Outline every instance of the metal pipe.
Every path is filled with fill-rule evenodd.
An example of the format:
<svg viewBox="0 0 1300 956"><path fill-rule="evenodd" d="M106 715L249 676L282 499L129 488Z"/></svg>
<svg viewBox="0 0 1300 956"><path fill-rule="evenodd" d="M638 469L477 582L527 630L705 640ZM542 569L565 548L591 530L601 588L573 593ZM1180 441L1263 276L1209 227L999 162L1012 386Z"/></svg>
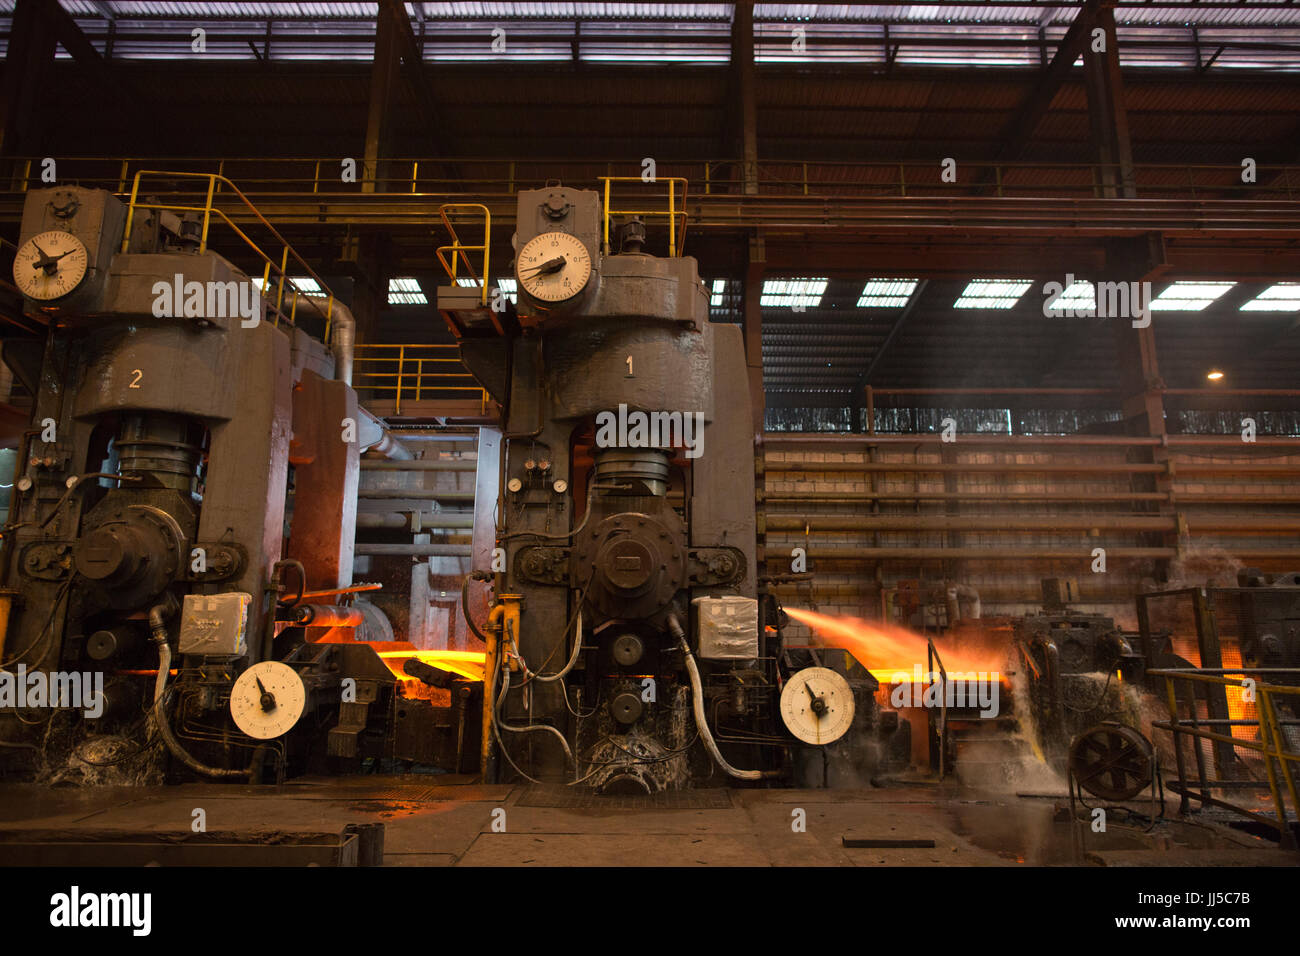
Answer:
<svg viewBox="0 0 1300 956"><path fill-rule="evenodd" d="M414 532L444 529L472 529L474 525L474 515L449 514L438 512L389 512L385 513L361 513L357 515L356 527L360 529L377 529L410 530Z"/></svg>
<svg viewBox="0 0 1300 956"><path fill-rule="evenodd" d="M1005 548L878 547L814 548L809 550L809 556L822 560L893 560L916 559L950 560L963 559L996 561L1009 560L1064 560L1083 561L1089 558L1089 551L1081 546L1072 550L1062 549L1049 550ZM1105 549L1109 558L1173 558L1177 556L1176 548L1148 547L1109 548ZM762 549L765 561L789 560L789 549L775 544ZM1300 557L1300 551L1279 552L1280 557Z"/></svg>
<svg viewBox="0 0 1300 956"><path fill-rule="evenodd" d="M477 442L477 434L453 433L421 429L407 425L400 428L389 428L390 433L405 441L440 441L459 442L464 441Z"/></svg>
<svg viewBox="0 0 1300 956"><path fill-rule="evenodd" d="M355 555L388 556L418 556L463 557L471 556L472 550L471 544L386 544L358 543L355 547Z"/></svg>
<svg viewBox="0 0 1300 956"><path fill-rule="evenodd" d="M1085 515L1064 514L1036 516L1009 515L873 515L862 517L842 515L805 516L767 513L764 522L766 531L791 531L823 533L902 531L1011 533L1035 531L1076 531L1115 530L1149 532L1174 532L1178 530L1177 516ZM1269 516L1191 515L1183 514L1189 533L1209 535L1245 532L1282 534L1300 532L1300 515L1289 519Z"/></svg>
<svg viewBox="0 0 1300 956"><path fill-rule="evenodd" d="M865 516L835 515L804 516L767 513L764 524L768 531L803 531L807 529L815 532L944 531L1014 532L1019 531L1089 531L1095 529L1145 531L1176 531L1178 526L1174 516L1076 515L1065 514L1034 516L1000 515L967 515L961 516L886 514Z"/></svg>
<svg viewBox="0 0 1300 956"><path fill-rule="evenodd" d="M767 473L810 472L915 473L1050 473L1130 475L1134 474L1167 474L1167 467L1161 464L1125 463L1008 463L986 462L958 463L903 461L893 462L846 462L770 461L764 463ZM1247 466L1236 466L1232 468L1213 469L1212 473L1228 474ZM1193 470L1193 466L1179 465L1177 471L1181 475ZM1289 473L1300 469L1298 465L1283 472Z"/></svg>
<svg viewBox="0 0 1300 956"><path fill-rule="evenodd" d="M786 603L796 603L805 600L809 590L827 603L841 603L828 599L837 598L860 600L865 590L874 591L878 587L874 581L865 581L857 583L822 583L814 578L811 582L775 582L768 587L775 592L787 596ZM1037 587L1021 589L1009 587L993 590L986 588L980 590L980 607L985 599L991 604L1041 604L1041 595ZM1116 585L1112 591L1093 594L1078 603L1093 605L1131 605L1133 595L1127 586ZM971 608L961 616L970 618L975 617L973 603ZM863 578L869 577L864 573Z"/></svg>
<svg viewBox="0 0 1300 956"><path fill-rule="evenodd" d="M1072 550L1060 549L972 548L903 547L813 548L808 555L821 560L863 560L886 561L911 559L922 560L973 560L996 561L1042 560L1085 561L1089 559L1089 547L1098 546L1089 544ZM1177 549L1170 547L1107 547L1105 549L1108 558L1133 559L1178 557ZM1240 560L1300 560L1300 549L1247 549L1233 548L1232 555ZM789 548L773 545L761 550L766 561L789 560Z"/></svg>
<svg viewBox="0 0 1300 956"><path fill-rule="evenodd" d="M948 590L954 594L960 611L961 605L967 605L967 610L964 617L968 619L981 619L982 607L980 593L976 588L963 584L958 584Z"/></svg>
<svg viewBox="0 0 1300 956"><path fill-rule="evenodd" d="M378 442L362 450L367 451L373 451L388 458L399 460L407 460L413 458L412 453L397 441L391 434L384 430L383 434Z"/></svg>
<svg viewBox="0 0 1300 956"><path fill-rule="evenodd" d="M353 378L356 329L355 319L349 310L335 300L332 305L332 314L330 318L331 332L331 347L334 353L336 365L335 378L351 387Z"/></svg>
<svg viewBox="0 0 1300 956"><path fill-rule="evenodd" d="M363 407L358 406L359 425L366 427L375 437L368 437L362 439L360 451L373 451L389 459L408 461L414 459L414 455L399 441L391 433L384 422Z"/></svg>
<svg viewBox="0 0 1300 956"><path fill-rule="evenodd" d="M1131 492L1097 493L1082 492L1071 494L981 492L938 492L917 491L913 492L782 492L778 493L760 492L759 501L779 503L821 502L839 504L878 501L979 501L1002 502L1107 502L1168 501L1171 495L1163 492ZM1300 494L1290 498L1277 499L1273 504L1291 501L1300 502ZM1197 500L1192 496L1178 494L1178 500Z"/></svg>
<svg viewBox="0 0 1300 956"><path fill-rule="evenodd" d="M380 500L434 500L458 502L472 502L476 498L473 491L439 491L424 489L387 489L363 488L358 490L358 498Z"/></svg>
<svg viewBox="0 0 1300 956"><path fill-rule="evenodd" d="M364 614L357 608L334 605L300 604L293 608L293 622L300 626L360 628L364 622Z"/></svg>
<svg viewBox="0 0 1300 956"><path fill-rule="evenodd" d="M430 471L469 472L476 471L477 463L474 459L426 459L394 460L364 459L359 463L362 471L387 471L410 472Z"/></svg>
<svg viewBox="0 0 1300 956"><path fill-rule="evenodd" d="M1043 503L1060 502L1100 502L1167 501L1173 498L1180 504L1300 504L1300 494L1243 494L1239 495L1186 493L1175 490L1169 493L1159 492L1136 492L1057 494L986 493L903 492L899 493L873 492L850 493L842 492L826 492L760 493L757 500L769 503L793 503L816 502L831 504L847 504L876 501L970 501Z"/></svg>

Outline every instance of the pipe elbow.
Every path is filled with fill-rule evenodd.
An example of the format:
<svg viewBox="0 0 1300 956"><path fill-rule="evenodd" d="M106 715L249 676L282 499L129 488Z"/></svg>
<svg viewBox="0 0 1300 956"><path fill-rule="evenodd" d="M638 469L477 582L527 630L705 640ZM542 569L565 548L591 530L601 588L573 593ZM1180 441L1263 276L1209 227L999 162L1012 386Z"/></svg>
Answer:
<svg viewBox="0 0 1300 956"><path fill-rule="evenodd" d="M171 613L171 607L167 604L162 603L152 606L148 613L148 621L151 639L154 643L161 646L167 644L169 639L166 623Z"/></svg>
<svg viewBox="0 0 1300 956"><path fill-rule="evenodd" d="M348 309L335 301L331 318L331 347L335 354L336 368L335 378L351 386L353 375L356 329L355 319Z"/></svg>

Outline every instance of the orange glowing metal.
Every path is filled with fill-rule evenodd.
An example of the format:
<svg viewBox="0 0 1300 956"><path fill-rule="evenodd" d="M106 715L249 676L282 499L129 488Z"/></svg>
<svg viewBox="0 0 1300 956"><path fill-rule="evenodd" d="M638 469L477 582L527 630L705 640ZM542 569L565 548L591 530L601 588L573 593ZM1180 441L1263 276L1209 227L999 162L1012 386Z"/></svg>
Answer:
<svg viewBox="0 0 1300 956"><path fill-rule="evenodd" d="M484 652L441 650L421 650L413 648L409 649L379 651L379 656L394 674L404 679L412 679L401 670L406 659L415 658L425 663L475 681L483 681L485 666L485 656Z"/></svg>
<svg viewBox="0 0 1300 956"><path fill-rule="evenodd" d="M849 616L832 616L787 606L786 612L790 617L808 626L826 645L846 650L881 683L895 683L900 675L906 675L911 683L917 665L924 671L927 666L927 638L902 627L882 622L870 622ZM936 641L945 671L951 675L974 672L997 672L1001 670L1002 653L992 646L973 647L956 645Z"/></svg>

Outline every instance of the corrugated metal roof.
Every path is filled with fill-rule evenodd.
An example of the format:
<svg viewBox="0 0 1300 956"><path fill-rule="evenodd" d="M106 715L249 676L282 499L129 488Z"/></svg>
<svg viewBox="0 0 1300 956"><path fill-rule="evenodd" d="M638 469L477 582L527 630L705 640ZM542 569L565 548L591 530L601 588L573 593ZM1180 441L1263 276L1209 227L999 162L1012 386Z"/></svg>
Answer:
<svg viewBox="0 0 1300 956"><path fill-rule="evenodd" d="M862 67L1038 69L1052 54L1077 12L1078 4L1029 0L992 4L971 1L912 4L757 4L755 58L765 65L813 63ZM432 62L534 62L579 61L632 64L650 62L715 64L728 62L733 4L637 3L534 3L432 2L404 4L418 27L425 58ZM109 18L126 37L112 49L114 57L132 59L214 58L253 59L250 42L266 55L265 24L270 23L272 59L365 59L378 3L266 2L207 0L60 0L102 48ZM1116 8L1122 65L1133 68L1188 70L1212 63L1215 70L1300 72L1300 5L1252 0L1244 3L1122 0ZM183 36L196 24L221 35L201 53L190 49ZM505 24L508 31L505 48L492 49L493 32ZM0 18L13 12L14 0L0 0Z"/></svg>

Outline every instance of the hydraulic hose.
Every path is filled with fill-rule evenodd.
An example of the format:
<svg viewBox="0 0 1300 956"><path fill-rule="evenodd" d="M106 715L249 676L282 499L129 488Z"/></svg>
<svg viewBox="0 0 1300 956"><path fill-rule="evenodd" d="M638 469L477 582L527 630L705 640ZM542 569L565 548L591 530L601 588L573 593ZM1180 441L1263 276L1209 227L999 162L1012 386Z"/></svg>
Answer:
<svg viewBox="0 0 1300 956"><path fill-rule="evenodd" d="M667 622L669 630L676 639L683 654L692 688L694 717L699 734L711 756L720 769L734 778L748 780L758 780L778 776L778 772L735 769L727 762L719 750L707 723L701 678L698 668L689 648L684 631L675 615L670 615Z"/></svg>
<svg viewBox="0 0 1300 956"><path fill-rule="evenodd" d="M212 767L202 763L186 751L174 735L165 711L164 696L172 658L166 626L166 619L169 609L166 605L156 605L149 611L149 622L152 642L158 647L159 668L155 686L153 714L161 738L173 756L194 772L204 776L225 779L251 779L252 770L231 770Z"/></svg>
<svg viewBox="0 0 1300 956"><path fill-rule="evenodd" d="M150 609L148 616L151 638L158 650L159 658L159 667L155 685L154 705L157 706L162 699L169 675L171 659L171 653L166 626L166 617L167 607L163 605L156 605Z"/></svg>
<svg viewBox="0 0 1300 956"><path fill-rule="evenodd" d="M553 682L564 678L575 666L580 656L582 637L582 615L580 607L576 614L576 625L574 629L574 640L570 658L564 667L555 674L547 675L541 675L528 670L525 663L526 676L530 679L540 682Z"/></svg>
<svg viewBox="0 0 1300 956"><path fill-rule="evenodd" d="M463 578L461 589L461 611L471 632L485 645L489 643L489 639L474 621L469 605L468 587L471 579L484 580L491 580L491 575L486 572L478 571L472 571Z"/></svg>
<svg viewBox="0 0 1300 956"><path fill-rule="evenodd" d="M538 732L550 732L558 739L565 752L568 761L576 766L576 761L567 741L561 732L556 728L547 724L539 724L524 726L512 726L501 719L499 710L506 697L510 687L510 673L508 667L502 669L503 676L502 687L495 704L494 711L497 725L501 729L515 733Z"/></svg>

